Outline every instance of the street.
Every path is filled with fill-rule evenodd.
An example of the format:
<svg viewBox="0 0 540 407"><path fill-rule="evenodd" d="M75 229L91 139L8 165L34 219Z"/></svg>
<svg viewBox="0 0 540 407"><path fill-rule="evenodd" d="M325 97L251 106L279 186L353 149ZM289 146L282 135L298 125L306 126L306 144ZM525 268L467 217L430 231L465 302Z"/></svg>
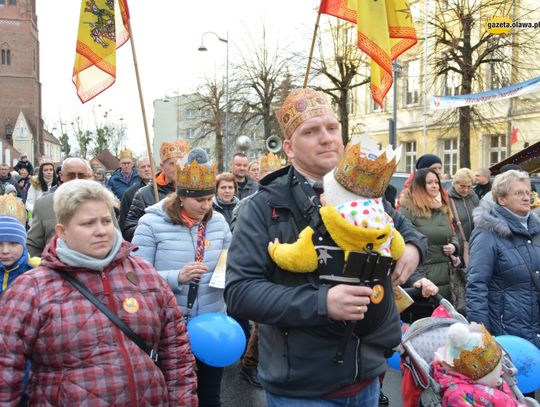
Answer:
<svg viewBox="0 0 540 407"><path fill-rule="evenodd" d="M239 377L240 365L236 364L225 369L222 385L222 397L223 407L262 407L266 406L266 400L264 391L249 384ZM390 400L390 407L402 407L401 388L401 373L392 369L388 369L385 379L383 391Z"/></svg>

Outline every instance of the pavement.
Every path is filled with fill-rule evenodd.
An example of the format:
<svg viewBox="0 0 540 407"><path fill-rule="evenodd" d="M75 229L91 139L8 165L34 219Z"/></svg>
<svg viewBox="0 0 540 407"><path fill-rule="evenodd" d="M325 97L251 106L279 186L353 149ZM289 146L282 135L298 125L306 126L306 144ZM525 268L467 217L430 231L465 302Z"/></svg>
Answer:
<svg viewBox="0 0 540 407"><path fill-rule="evenodd" d="M221 395L223 407L266 407L266 400L264 391L256 387L241 379L239 375L240 367L239 363L225 368L222 384L222 391ZM383 391L390 400L389 407L403 407L401 395L401 372L392 369L388 369L383 386Z"/></svg>

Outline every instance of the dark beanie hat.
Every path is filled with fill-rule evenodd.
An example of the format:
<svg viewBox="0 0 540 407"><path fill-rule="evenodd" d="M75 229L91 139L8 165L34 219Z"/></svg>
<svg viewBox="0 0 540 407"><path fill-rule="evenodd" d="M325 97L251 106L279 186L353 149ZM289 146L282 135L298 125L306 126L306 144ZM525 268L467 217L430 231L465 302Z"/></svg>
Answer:
<svg viewBox="0 0 540 407"><path fill-rule="evenodd" d="M24 246L26 245L27 235L25 228L18 220L12 217L8 216L0 216L0 242L11 242L20 244Z"/></svg>
<svg viewBox="0 0 540 407"><path fill-rule="evenodd" d="M415 166L417 170L418 169L428 168L437 163L442 165L442 162L440 158L436 155L432 154L423 154L417 161Z"/></svg>

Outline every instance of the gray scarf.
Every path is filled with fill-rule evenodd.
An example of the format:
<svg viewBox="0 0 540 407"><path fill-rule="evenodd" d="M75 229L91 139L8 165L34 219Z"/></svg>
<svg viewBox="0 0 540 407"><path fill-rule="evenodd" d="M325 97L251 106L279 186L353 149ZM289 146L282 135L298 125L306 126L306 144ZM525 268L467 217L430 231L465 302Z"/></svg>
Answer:
<svg viewBox="0 0 540 407"><path fill-rule="evenodd" d="M84 268L100 272L111 263L119 251L123 241L121 233L115 228L116 238L112 248L108 255L103 259L97 259L79 252L71 249L63 239L58 239L57 244L57 255L60 261L65 264L73 267Z"/></svg>

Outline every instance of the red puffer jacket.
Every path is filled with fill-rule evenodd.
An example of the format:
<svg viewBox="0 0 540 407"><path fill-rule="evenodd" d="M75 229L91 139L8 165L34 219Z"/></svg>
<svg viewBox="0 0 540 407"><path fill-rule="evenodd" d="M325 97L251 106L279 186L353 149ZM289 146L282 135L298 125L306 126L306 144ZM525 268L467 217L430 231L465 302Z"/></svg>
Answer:
<svg viewBox="0 0 540 407"><path fill-rule="evenodd" d="M197 406L195 361L191 351L185 325L174 296L167 284L147 262L130 254L135 246L124 241L117 256L102 273L80 268L73 268L60 262L56 254L56 237L46 250L40 267L21 275L3 295L0 301L0 406L16 406L21 393L26 358L30 360L33 374L30 385L30 404L45 406L81 405L98 406ZM147 354L121 332L110 320L57 273L51 268L69 270L149 345L159 349L159 369ZM123 300L134 297L138 304L137 312L126 312L123 307Z"/></svg>

